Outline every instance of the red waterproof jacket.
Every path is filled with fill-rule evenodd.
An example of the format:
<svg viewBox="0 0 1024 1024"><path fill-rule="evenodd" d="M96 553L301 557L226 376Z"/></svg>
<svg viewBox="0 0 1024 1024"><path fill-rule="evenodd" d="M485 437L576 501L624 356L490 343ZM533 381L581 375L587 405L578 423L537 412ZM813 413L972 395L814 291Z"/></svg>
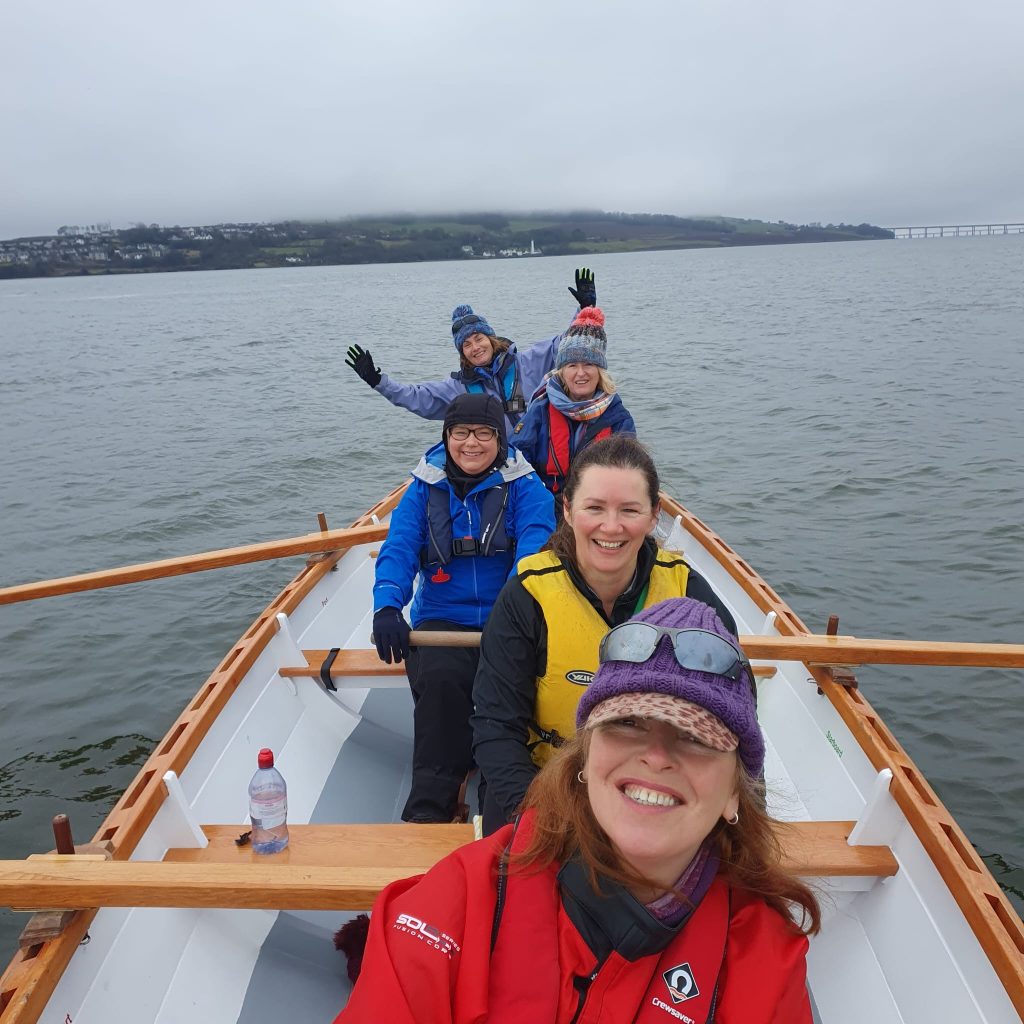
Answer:
<svg viewBox="0 0 1024 1024"><path fill-rule="evenodd" d="M334 1024L474 1024L515 1022L553 1024L703 1024L712 1019L718 1024L812 1024L805 983L806 940L763 901L716 881L688 922L662 950L630 960L614 951L599 960L568 914L560 889L557 866L528 877L514 871L509 875L495 950L491 953L499 861L512 836L513 825L454 852L425 875L396 882L384 889L374 908L361 973L347 1006ZM587 910L599 913L604 902L597 897Z"/></svg>

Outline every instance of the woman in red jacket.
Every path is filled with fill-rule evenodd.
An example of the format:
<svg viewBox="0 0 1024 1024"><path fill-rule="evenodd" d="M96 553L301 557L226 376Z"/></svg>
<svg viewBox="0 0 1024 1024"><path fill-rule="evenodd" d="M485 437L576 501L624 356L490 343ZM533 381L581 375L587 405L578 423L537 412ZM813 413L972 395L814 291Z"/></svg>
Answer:
<svg viewBox="0 0 1024 1024"><path fill-rule="evenodd" d="M724 1024L811 1024L805 980L806 937L819 929L819 907L810 889L784 871L760 783L765 744L757 722L752 672L734 637L707 605L683 597L656 604L608 633L601 644L601 665L579 705L577 735L560 749L535 779L518 822L447 857L424 876L396 882L382 893L372 916L362 971L346 1009L336 1019L343 1024L386 1020L398 1024L518 1024L529 1021L559 1024L607 1024L681 1021Z"/></svg>

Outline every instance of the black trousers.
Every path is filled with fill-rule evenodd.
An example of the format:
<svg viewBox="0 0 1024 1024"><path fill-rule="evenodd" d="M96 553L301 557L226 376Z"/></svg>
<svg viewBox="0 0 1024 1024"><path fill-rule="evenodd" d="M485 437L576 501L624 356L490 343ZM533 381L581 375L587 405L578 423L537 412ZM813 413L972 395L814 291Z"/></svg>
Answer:
<svg viewBox="0 0 1024 1024"><path fill-rule="evenodd" d="M414 736L412 781L410 794L402 814L402 820L420 822L452 822L456 812L459 789L473 763L470 718L473 709L472 692L479 656L479 647L414 647L410 652L407 669L414 705ZM416 625L418 630L474 631L474 628L442 620L429 620Z"/></svg>
<svg viewBox="0 0 1024 1024"><path fill-rule="evenodd" d="M509 822L492 793L482 790L480 800L482 819L482 832L484 836L491 835Z"/></svg>

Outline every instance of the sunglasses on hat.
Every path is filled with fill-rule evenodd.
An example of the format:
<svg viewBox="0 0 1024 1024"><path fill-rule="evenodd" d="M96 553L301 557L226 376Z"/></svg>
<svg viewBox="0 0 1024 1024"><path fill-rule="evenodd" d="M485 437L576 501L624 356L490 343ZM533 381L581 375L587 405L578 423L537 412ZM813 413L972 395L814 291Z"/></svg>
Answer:
<svg viewBox="0 0 1024 1024"><path fill-rule="evenodd" d="M703 629L664 627L645 622L630 621L614 627L602 638L599 649L599 663L613 661L643 664L653 656L661 639L667 636L671 641L675 660L682 668L711 673L736 681L746 678L756 699L756 691L752 669L746 656L732 643L715 633Z"/></svg>
<svg viewBox="0 0 1024 1024"><path fill-rule="evenodd" d="M453 322L452 328L453 334L457 333L461 329L468 326L484 322L483 318L477 314L473 313L469 313L462 316Z"/></svg>

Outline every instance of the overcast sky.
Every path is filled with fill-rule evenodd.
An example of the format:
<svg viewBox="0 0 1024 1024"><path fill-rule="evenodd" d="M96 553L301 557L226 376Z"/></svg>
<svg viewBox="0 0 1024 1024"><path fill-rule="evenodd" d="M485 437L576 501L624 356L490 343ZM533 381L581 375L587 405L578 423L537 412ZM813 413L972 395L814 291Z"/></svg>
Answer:
<svg viewBox="0 0 1024 1024"><path fill-rule="evenodd" d="M159 4L128 0L6 2L0 22L0 238L53 232L62 224L157 222L165 225L340 216L369 212L596 208L637 212L710 213L800 222L869 222L886 225L1024 220L1024 3L1019 0L791 0L635 0L631 2L350 0L182 0Z"/></svg>

